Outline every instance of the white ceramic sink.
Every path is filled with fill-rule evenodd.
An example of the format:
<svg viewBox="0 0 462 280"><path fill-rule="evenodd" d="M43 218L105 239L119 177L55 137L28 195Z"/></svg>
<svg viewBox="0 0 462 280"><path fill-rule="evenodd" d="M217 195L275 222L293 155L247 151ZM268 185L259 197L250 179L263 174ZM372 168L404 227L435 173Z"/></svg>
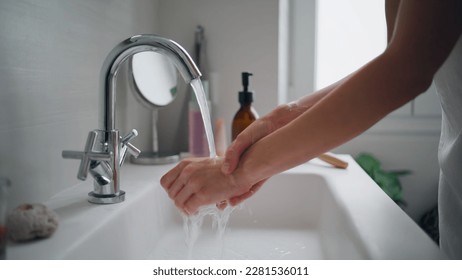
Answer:
<svg viewBox="0 0 462 280"><path fill-rule="evenodd" d="M279 174L268 181L258 193L232 212L229 222L224 235L220 237L216 229L212 225L213 219L210 215L205 220L201 233L192 251L192 258L197 259L314 259L337 258L368 258L367 252L362 249L362 245L358 240L357 234L333 195L326 180L321 175L310 173L291 173ZM151 255L154 259L178 259L185 258L189 253L185 243L185 232L183 228L183 220L177 217L165 223L166 230ZM170 210L176 212L176 208Z"/></svg>
<svg viewBox="0 0 462 280"><path fill-rule="evenodd" d="M201 259L420 259L440 259L445 257L431 239L392 201L374 183L349 156L341 156L351 164L347 170L336 169L315 160L274 177L265 184L260 191L232 213L223 239L216 238L216 231L210 226L210 218L206 218L202 231L192 251L192 258ZM86 194L91 189L90 182L85 182L64 191L46 203L60 215L60 225L57 232L50 239L21 244L10 244L7 258L16 259L185 259L189 258L181 216L159 184L159 178L173 166L140 166L128 164L122 168L123 189L127 192L126 201L120 204L108 205L93 205L86 202Z"/></svg>

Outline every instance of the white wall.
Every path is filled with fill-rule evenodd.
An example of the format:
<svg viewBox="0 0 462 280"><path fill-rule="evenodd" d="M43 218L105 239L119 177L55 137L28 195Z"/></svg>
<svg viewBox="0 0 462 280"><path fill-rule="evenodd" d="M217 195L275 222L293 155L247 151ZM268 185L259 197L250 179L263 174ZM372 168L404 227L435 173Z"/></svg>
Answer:
<svg viewBox="0 0 462 280"><path fill-rule="evenodd" d="M10 207L25 202L42 202L62 189L77 184L76 176L79 162L75 160L63 160L60 153L65 149L82 150L89 131L98 128L99 75L102 63L109 51L120 41L137 33L156 33L158 0L82 0L78 1L64 0L33 1L2 0L0 4L0 120L0 176L9 177L12 182ZM121 82L120 91L127 87ZM125 98L121 95L121 102ZM121 124L125 121L120 119Z"/></svg>

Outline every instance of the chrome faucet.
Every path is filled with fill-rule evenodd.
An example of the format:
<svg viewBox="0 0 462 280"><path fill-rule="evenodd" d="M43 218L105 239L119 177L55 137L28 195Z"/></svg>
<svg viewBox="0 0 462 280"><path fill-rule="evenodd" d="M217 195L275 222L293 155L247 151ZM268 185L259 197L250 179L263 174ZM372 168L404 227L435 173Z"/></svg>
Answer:
<svg viewBox="0 0 462 280"><path fill-rule="evenodd" d="M131 56L139 52L152 51L166 55L174 63L184 79L188 83L202 75L187 52L177 42L155 35L137 35L123 41L113 48L104 61L100 76L100 129L90 131L83 151L62 151L63 158L77 159L81 160L77 178L85 181L89 172L94 179L94 190L89 193L88 202L100 204L108 204L122 202L125 198L125 192L120 189L120 176L119 171L124 162L127 152L136 157L141 152L128 141L139 134L134 130L124 137L119 136L119 131L115 126L116 90L116 78L121 64Z"/></svg>

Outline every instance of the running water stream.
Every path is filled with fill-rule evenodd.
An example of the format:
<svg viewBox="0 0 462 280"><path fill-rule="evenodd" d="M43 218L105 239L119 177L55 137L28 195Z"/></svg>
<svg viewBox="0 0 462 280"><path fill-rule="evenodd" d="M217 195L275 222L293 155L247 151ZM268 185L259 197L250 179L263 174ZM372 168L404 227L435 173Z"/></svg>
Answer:
<svg viewBox="0 0 462 280"><path fill-rule="evenodd" d="M188 251L188 259L191 259L193 254L194 246L200 234L203 223L206 216L210 216L213 220L213 227L216 231L217 240L220 245L220 252L217 253L221 257L223 256L224 240L224 235L229 218L231 213L234 209L234 207L227 206L224 210L220 210L214 205L209 205L200 208L196 214L187 216L188 215L183 215L183 227L185 232L186 238L185 240ZM206 97L201 80L198 77L190 82L190 84L193 89L197 99L201 112L205 130L209 148L209 157L213 159L217 157L216 153L210 114L210 111L208 107Z"/></svg>
<svg viewBox="0 0 462 280"><path fill-rule="evenodd" d="M212 127L210 111L208 107L205 92L200 78L196 78L189 83L193 89L197 99L200 109L203 121L209 148L209 157L213 159L217 156L216 154L215 145Z"/></svg>

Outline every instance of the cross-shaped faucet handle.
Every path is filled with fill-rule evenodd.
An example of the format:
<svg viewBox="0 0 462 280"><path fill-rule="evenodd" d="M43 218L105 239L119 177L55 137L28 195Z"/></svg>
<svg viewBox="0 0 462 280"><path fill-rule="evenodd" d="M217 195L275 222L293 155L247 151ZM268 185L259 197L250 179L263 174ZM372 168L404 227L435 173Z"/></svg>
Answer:
<svg viewBox="0 0 462 280"><path fill-rule="evenodd" d="M86 180L89 171L91 160L110 160L113 153L107 152L100 152L92 151L97 137L97 131L90 131L85 145L84 151L80 152L81 151L62 151L62 158L75 159L80 159L81 161L78 172L77 178L81 180Z"/></svg>

